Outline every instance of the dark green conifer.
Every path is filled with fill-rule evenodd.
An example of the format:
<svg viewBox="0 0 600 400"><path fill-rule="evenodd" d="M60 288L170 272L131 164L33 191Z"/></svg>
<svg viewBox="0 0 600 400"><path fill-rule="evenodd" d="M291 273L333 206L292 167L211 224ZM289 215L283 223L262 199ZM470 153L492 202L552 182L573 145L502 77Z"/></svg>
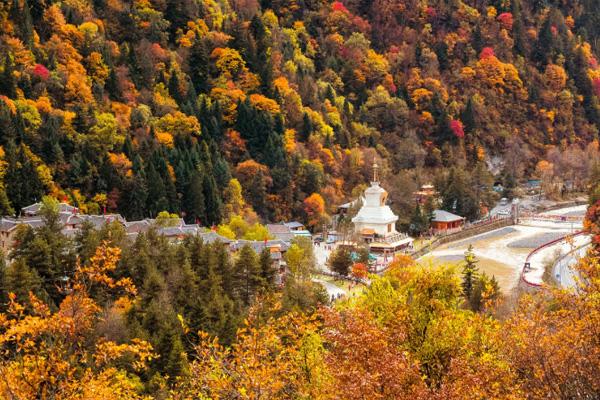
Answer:
<svg viewBox="0 0 600 400"><path fill-rule="evenodd" d="M244 245L239 252L234 267L233 276L235 292L238 300L240 300L243 305L249 306L254 298L258 290L263 284L261 273L256 254L250 246Z"/></svg>
<svg viewBox="0 0 600 400"><path fill-rule="evenodd" d="M12 59L10 54L8 52L4 59L4 63L2 73L0 77L0 93L10 98L16 98L16 87L17 89L16 80L14 74L15 67Z"/></svg>
<svg viewBox="0 0 600 400"><path fill-rule="evenodd" d="M188 183L184 192L182 207L182 209L185 213L185 220L189 223L196 223L207 224L205 203L203 187L203 182L204 178L202 173L196 169L192 173Z"/></svg>
<svg viewBox="0 0 600 400"><path fill-rule="evenodd" d="M273 263L269 249L265 247L261 252L259 256L259 263L261 271L261 275L264 286L267 290L273 290L275 283L275 279L278 272L276 268Z"/></svg>
<svg viewBox="0 0 600 400"><path fill-rule="evenodd" d="M146 167L146 187L148 188L147 203L147 209L151 217L156 217L160 211L164 211L169 209L169 203L167 197L163 180L154 167L153 163L151 161Z"/></svg>
<svg viewBox="0 0 600 400"><path fill-rule="evenodd" d="M469 245L467 252L465 252L465 264L462 271L462 280L463 296L469 301L473 292L473 288L475 284L479 277L478 269L477 265L478 261L473 251L473 246Z"/></svg>
<svg viewBox="0 0 600 400"><path fill-rule="evenodd" d="M197 40L192 47L191 50L189 59L190 77L197 93L207 93L209 88L208 86L209 70L209 58L206 46L203 40Z"/></svg>

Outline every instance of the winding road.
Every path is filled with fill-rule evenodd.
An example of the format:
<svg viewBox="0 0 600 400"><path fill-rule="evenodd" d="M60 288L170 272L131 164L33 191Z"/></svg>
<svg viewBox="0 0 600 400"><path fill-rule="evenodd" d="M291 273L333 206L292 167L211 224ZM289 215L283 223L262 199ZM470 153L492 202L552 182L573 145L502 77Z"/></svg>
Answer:
<svg viewBox="0 0 600 400"><path fill-rule="evenodd" d="M557 282L563 287L568 288L572 288L576 286L576 274L573 268L581 258L585 256L591 243L588 238L585 244L571 251L562 257L554 264L553 271L553 275Z"/></svg>

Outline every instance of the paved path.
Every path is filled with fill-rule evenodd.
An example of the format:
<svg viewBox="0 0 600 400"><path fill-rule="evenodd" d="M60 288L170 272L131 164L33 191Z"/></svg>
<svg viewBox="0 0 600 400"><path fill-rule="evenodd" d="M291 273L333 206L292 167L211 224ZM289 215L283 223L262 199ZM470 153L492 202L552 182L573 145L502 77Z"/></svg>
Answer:
<svg viewBox="0 0 600 400"><path fill-rule="evenodd" d="M576 206L562 208L561 209L546 211L539 214L549 216L553 215L572 216L577 216L584 217L587 210L587 205L580 205Z"/></svg>
<svg viewBox="0 0 600 400"><path fill-rule="evenodd" d="M314 278L313 281L322 285L326 290L330 298L334 299L334 298L346 296L346 292L342 289L334 284L321 279Z"/></svg>
<svg viewBox="0 0 600 400"><path fill-rule="evenodd" d="M553 270L553 274L558 283L563 287L568 288L574 288L576 285L576 277L577 275L573 268L581 258L585 257L590 245L589 238L585 244L562 257L554 264Z"/></svg>
<svg viewBox="0 0 600 400"><path fill-rule="evenodd" d="M556 257L566 254L584 245L589 241L589 237L585 235L574 236L571 244L568 240L563 240L547 247L541 249L532 255L529 259L530 267L529 271L524 273L524 278L526 282L536 285L541 285L543 282L543 277L545 269L549 262L553 262ZM564 278L568 281L570 278Z"/></svg>
<svg viewBox="0 0 600 400"><path fill-rule="evenodd" d="M315 256L316 262L316 267L318 271L331 272L327 265L327 261L332 250L328 250L328 246L333 248L333 245L327 245L322 243L319 245L313 245L313 251Z"/></svg>

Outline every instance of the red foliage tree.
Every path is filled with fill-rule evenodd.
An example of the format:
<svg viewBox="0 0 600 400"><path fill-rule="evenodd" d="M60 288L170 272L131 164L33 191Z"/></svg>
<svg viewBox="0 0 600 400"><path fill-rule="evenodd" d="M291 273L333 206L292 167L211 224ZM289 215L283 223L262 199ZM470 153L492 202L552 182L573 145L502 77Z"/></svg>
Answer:
<svg viewBox="0 0 600 400"><path fill-rule="evenodd" d="M480 54L480 59L484 59L489 58L495 56L495 53L493 48L491 47L487 47L483 48Z"/></svg>
<svg viewBox="0 0 600 400"><path fill-rule="evenodd" d="M505 13L501 13L497 18L499 22L500 21L504 29L511 30L514 22L512 13L508 12L503 12Z"/></svg>
<svg viewBox="0 0 600 400"><path fill-rule="evenodd" d="M465 135L463 125L461 121L457 120L452 120L450 123L450 127L455 135L459 138L463 138Z"/></svg>
<svg viewBox="0 0 600 400"><path fill-rule="evenodd" d="M44 65L40 64L36 64L33 70L33 75L43 80L47 80L50 76L50 72Z"/></svg>

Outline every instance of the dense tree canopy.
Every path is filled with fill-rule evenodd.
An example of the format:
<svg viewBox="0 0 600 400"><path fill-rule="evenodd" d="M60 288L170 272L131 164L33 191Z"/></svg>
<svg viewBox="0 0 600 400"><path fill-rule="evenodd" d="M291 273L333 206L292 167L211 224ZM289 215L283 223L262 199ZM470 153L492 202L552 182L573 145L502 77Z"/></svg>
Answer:
<svg viewBox="0 0 600 400"><path fill-rule="evenodd" d="M0 178L0 209L8 215L48 194L74 202L83 209L117 211L129 218L154 217L163 210L184 215L187 221L210 225L225 222L231 211L224 210L229 180L234 176L241 183L244 200L265 220L302 218L311 225L319 224L367 178L373 158L380 159L390 185L401 170L419 170L411 179L420 184L450 166L466 166L467 173L486 165L510 187L511 182L536 173L536 162L551 157L551 151L581 151L596 138L600 122L596 14L593 2L481 1L432 2L428 1L316 1L299 4L267 1L124 2L120 0L56 2L27 0L9 0L0 7L0 118L3 127ZM469 182L452 172L444 186L446 208L465 192L467 199L455 209L474 219L489 200L477 192L489 189L488 182ZM395 212L409 216L415 207L393 197ZM562 163L583 185L590 173ZM326 208L320 209L316 196L322 196ZM100 205L99 196L111 199Z"/></svg>
<svg viewBox="0 0 600 400"><path fill-rule="evenodd" d="M600 128L600 13L595 0L342 0L8 0L0 2L0 214L13 215L45 196L41 227L18 227L14 252L0 256L0 397L13 399L138 398L367 399L554 399L599 397L599 317L600 153L597 134ZM298 219L316 232L329 223L336 206L358 197L371 178L374 160L382 167L382 178L401 228L416 235L427 232L433 203L415 205L413 191L431 181L440 196L440 207L475 221L496 198L490 186L501 182L508 197L524 179L538 178L547 197L588 189L592 200L586 224L595 238L591 256L580 263L580 287L575 291L546 289L501 308L496 280L478 273L473 253L467 253L462 282L456 266L422 267L407 257L398 258L384 276L367 276L370 285L350 299L332 306L323 288L312 280L315 257L310 240L294 240L284 257L288 272L282 280L268 250L255 251L250 244L231 252L223 242L205 243L198 236L171 243L152 229L131 240L117 222L96 229L87 224L73 237L61 231L54 199L66 200L86 213L118 212L128 219L156 218L159 226L168 226L177 217L212 228L225 237L263 242L272 238L263 223ZM355 263L350 251L337 251L329 262L338 273L365 279L367 258Z"/></svg>

